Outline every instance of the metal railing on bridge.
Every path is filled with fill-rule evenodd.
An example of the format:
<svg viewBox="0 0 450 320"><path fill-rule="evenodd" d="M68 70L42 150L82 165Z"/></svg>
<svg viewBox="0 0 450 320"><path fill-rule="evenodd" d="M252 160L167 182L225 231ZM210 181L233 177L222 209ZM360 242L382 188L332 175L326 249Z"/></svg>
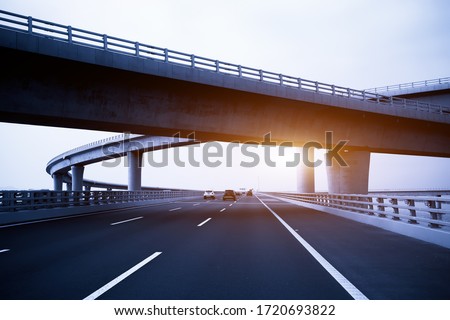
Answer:
<svg viewBox="0 0 450 320"><path fill-rule="evenodd" d="M446 78L441 78L412 82L393 85L378 87L367 89L365 89L366 92L377 93L385 93L389 92L402 90L406 89L419 88L436 85L438 85L450 83L450 77L444 77Z"/></svg>
<svg viewBox="0 0 450 320"><path fill-rule="evenodd" d="M235 64L158 47L72 27L9 12L0 10L0 28L4 28L27 33L73 44L88 46L116 53L155 60L165 63L170 63L247 79L323 94L370 102L380 105L385 105L445 115L450 115L450 107L425 102L392 97L365 90L358 90L319 82L243 66Z"/></svg>
<svg viewBox="0 0 450 320"><path fill-rule="evenodd" d="M30 210L87 206L113 204L155 200L173 199L199 196L203 195L204 192L192 190L180 190L174 191L170 190L152 191L61 191L37 190L35 191L0 191L0 212L11 212L25 210Z"/></svg>
<svg viewBox="0 0 450 320"><path fill-rule="evenodd" d="M418 224L434 228L440 228L444 227L449 230L450 224L450 198L430 196L412 196L378 195L337 194L319 193L305 194L283 193L268 193L267 194L289 199L332 208L340 209L357 213L375 216L382 218L389 218L395 221L403 221L412 224Z"/></svg>
<svg viewBox="0 0 450 320"><path fill-rule="evenodd" d="M49 161L47 165L53 162L58 159L62 158L66 155L71 155L77 152L80 152L91 149L95 147L102 146L108 143L120 141L122 141L132 138L130 137L142 136L140 135L126 133L122 133L122 134L117 135L93 142L77 147L55 157Z"/></svg>

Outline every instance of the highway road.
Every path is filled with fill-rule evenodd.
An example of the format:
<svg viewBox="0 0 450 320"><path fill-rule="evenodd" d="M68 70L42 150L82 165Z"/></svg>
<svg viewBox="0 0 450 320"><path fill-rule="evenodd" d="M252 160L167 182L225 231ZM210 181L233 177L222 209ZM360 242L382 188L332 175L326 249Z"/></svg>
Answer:
<svg viewBox="0 0 450 320"><path fill-rule="evenodd" d="M52 299L182 299L332 299L450 299L450 250L359 223L284 202L263 194L256 196L245 196L235 201L192 199L143 207L108 211L98 214L0 228L0 300Z"/></svg>

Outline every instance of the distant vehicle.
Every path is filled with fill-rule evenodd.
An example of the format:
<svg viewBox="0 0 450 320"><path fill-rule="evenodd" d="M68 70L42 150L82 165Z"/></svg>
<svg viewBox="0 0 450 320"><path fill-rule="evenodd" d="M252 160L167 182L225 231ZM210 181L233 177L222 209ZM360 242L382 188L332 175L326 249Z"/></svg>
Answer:
<svg viewBox="0 0 450 320"><path fill-rule="evenodd" d="M248 190L246 195L249 196L253 196L253 194L252 190Z"/></svg>
<svg viewBox="0 0 450 320"><path fill-rule="evenodd" d="M213 199L213 200L215 199L215 195L214 191L210 190L206 190L208 191L205 191L203 196L205 200L208 199Z"/></svg>
<svg viewBox="0 0 450 320"><path fill-rule="evenodd" d="M234 190L225 190L223 197L223 201L228 200L226 199L230 199L236 201L236 194Z"/></svg>

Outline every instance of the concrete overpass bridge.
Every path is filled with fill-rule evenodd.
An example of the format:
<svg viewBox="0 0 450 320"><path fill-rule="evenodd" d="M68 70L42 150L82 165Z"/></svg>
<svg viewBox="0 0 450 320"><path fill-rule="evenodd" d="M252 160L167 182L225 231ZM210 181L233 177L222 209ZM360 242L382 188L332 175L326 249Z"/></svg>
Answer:
<svg viewBox="0 0 450 320"><path fill-rule="evenodd" d="M161 137L147 136L131 134L123 134L98 141L67 151L55 157L48 162L46 170L53 178L55 191L62 191L63 181L70 185L69 190L81 191L84 185L88 189L93 186L96 187L104 187L108 189L115 187L121 189L125 186L115 186L109 183L97 183L94 181L86 181L83 179L84 167L87 165L107 160L115 159L121 157L126 157L128 170L128 182L127 189L130 191L140 191L142 188L141 179L142 157L144 153L169 148L185 146L198 143L198 142L192 139L173 137Z"/></svg>
<svg viewBox="0 0 450 320"><path fill-rule="evenodd" d="M272 141L278 144L289 142L301 147L310 142L331 149L324 132L332 132L334 141L346 141L344 157L349 167L334 165L328 169L330 192L349 193L367 193L370 152L450 157L450 107L439 104L401 98L317 82L170 50L2 11L1 15L0 48L3 59L0 93L2 100L0 115L2 121L123 132L131 132L148 135L172 136L179 131L183 138L195 132L195 139L202 141L214 140L264 143L264 137L269 133ZM311 168L302 168L301 191L314 191Z"/></svg>
<svg viewBox="0 0 450 320"><path fill-rule="evenodd" d="M0 44L2 73L0 77L0 121L138 133L146 136L132 136L121 145L118 137L103 143L123 150L118 156L130 156L130 162L139 163L139 153L154 149L130 150L125 144L134 138L160 142L155 136L172 136L179 131L186 140L193 131L197 141L219 140L262 143L268 131L274 143L291 142L300 147L313 140L327 148L325 132L333 132L335 141L348 140L344 152L350 167L343 173L338 167L329 169L329 177L340 182L328 194L308 193L289 194L271 193L241 198L229 204L222 201L203 201L200 192L128 191L0 191L0 272L3 276L0 299L282 299L286 300L313 299L450 299L449 254L450 200L440 195L395 195L367 194L368 155L372 152L441 156L449 157L449 107L367 91L344 88L195 56L1 11ZM82 187L82 166L102 158L97 154L99 143L72 150L51 160L47 169L54 177L55 189L60 189L61 181L71 168L76 190ZM304 182L303 190L315 187L309 182ZM303 177L311 172L300 167Z"/></svg>
<svg viewBox="0 0 450 320"><path fill-rule="evenodd" d="M365 90L369 92L381 94L386 96L393 97L411 99L419 101L424 101L436 104L448 105L450 100L450 77L446 77L444 78L432 79L386 86L367 89Z"/></svg>

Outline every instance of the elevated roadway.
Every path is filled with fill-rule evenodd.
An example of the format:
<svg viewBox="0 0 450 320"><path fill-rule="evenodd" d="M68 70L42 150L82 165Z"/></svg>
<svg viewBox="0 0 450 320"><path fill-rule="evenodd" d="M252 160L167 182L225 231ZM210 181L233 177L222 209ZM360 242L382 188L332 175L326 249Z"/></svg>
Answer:
<svg viewBox="0 0 450 320"><path fill-rule="evenodd" d="M200 142L193 139L174 137L158 137L132 134L126 133L91 143L65 152L55 157L48 162L46 169L47 173L51 175L54 181L54 190L62 191L62 184L65 182L71 185L71 190L82 190L84 185L86 187L97 186L106 186L106 188L112 188L114 184L98 183L94 181L85 181L83 177L84 169L86 165L122 157L126 157L128 172L128 182L127 189L131 191L137 191L142 189L141 178L142 157L143 153L169 148L181 147L199 143ZM72 175L68 173L71 169Z"/></svg>
<svg viewBox="0 0 450 320"><path fill-rule="evenodd" d="M300 147L313 141L315 147L330 149L339 141L345 141L345 159L349 167L335 165L328 170L330 191L338 193L367 193L370 152L450 157L450 107L432 103L398 98L322 83L179 52L7 12L0 10L0 47L2 70L0 90L0 117L2 121L166 136L180 132L182 137L195 134L195 139L206 141L212 140L262 143L269 132L272 143L290 142ZM301 191L310 192L315 187L308 181ZM333 141L327 140L327 132L332 132Z"/></svg>
<svg viewBox="0 0 450 320"><path fill-rule="evenodd" d="M387 86L367 89L368 92L384 95L390 97L413 99L417 101L425 102L444 105L450 105L450 76L445 78L442 78L426 80Z"/></svg>

